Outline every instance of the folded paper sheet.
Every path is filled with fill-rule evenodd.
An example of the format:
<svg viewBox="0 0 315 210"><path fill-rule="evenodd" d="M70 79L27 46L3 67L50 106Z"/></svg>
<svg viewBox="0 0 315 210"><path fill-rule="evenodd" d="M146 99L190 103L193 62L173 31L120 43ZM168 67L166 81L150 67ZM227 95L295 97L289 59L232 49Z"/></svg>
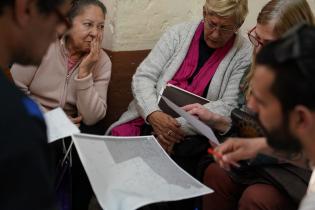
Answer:
<svg viewBox="0 0 315 210"><path fill-rule="evenodd" d="M202 122L195 117L188 113L168 99L166 97L162 96L162 98L170 108L171 108L182 117L193 127L199 132L203 135L207 137L212 145L215 146L219 145L220 144L212 129L207 125Z"/></svg>
<svg viewBox="0 0 315 210"><path fill-rule="evenodd" d="M74 134L73 140L97 198L103 209L108 210L132 210L148 204L157 202L179 200L198 196L214 192L196 180L176 165L164 151L153 136L130 137L97 136L81 134Z"/></svg>
<svg viewBox="0 0 315 210"><path fill-rule="evenodd" d="M74 125L61 108L57 108L55 109L45 113L44 115L46 123L47 128L48 142L51 143L59 139L61 139L73 135L71 134L80 133L80 131L76 125Z"/></svg>

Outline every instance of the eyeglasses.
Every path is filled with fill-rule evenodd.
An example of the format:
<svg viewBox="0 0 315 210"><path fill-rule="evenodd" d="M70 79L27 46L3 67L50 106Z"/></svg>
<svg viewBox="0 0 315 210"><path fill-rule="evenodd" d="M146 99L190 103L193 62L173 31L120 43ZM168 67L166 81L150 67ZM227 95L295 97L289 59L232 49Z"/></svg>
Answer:
<svg viewBox="0 0 315 210"><path fill-rule="evenodd" d="M56 6L53 11L56 15L61 23L66 24L64 25L68 28L66 29L70 29L72 26L71 22L69 20L66 16L67 15L65 15L61 12L59 10Z"/></svg>
<svg viewBox="0 0 315 210"><path fill-rule="evenodd" d="M234 33L237 29L237 27L235 26L226 26L222 27L222 26L215 25L211 23L205 18L204 17L204 21L208 27L211 31L217 30L223 33L232 33L232 32Z"/></svg>
<svg viewBox="0 0 315 210"><path fill-rule="evenodd" d="M252 34L253 32L256 28L256 26L250 30L247 34L250 41L255 47L258 47L260 44L260 46L264 46L265 44L263 42L259 41L257 37Z"/></svg>

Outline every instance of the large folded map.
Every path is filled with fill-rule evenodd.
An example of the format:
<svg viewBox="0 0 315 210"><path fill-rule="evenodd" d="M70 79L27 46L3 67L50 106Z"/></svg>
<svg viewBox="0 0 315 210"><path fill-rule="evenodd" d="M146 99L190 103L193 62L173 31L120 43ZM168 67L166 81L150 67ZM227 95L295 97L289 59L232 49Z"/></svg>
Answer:
<svg viewBox="0 0 315 210"><path fill-rule="evenodd" d="M148 204L158 202L179 200L198 196L214 192L199 182L175 164L165 152L153 136L130 137L97 136L81 134L74 134L73 140L96 196L103 209L108 210L132 210Z"/></svg>

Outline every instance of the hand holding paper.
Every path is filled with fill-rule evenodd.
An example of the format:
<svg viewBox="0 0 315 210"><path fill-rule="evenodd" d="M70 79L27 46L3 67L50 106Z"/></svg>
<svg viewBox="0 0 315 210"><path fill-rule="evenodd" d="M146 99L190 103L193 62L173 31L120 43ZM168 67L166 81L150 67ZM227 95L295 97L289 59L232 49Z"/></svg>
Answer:
<svg viewBox="0 0 315 210"><path fill-rule="evenodd" d="M168 99L166 97L162 96L161 96L162 98L167 104L170 107L177 113L189 122L195 129L208 138L212 146L214 146L214 147L220 144L214 133L211 128L199 120L195 117L186 112Z"/></svg>
<svg viewBox="0 0 315 210"><path fill-rule="evenodd" d="M199 119L204 122L212 128L222 133L224 133L228 131L230 129L231 125L231 119L228 117L226 117L216 113L210 111L202 105L197 103L193 104L190 104L183 107L182 108L187 112L195 116L198 116Z"/></svg>

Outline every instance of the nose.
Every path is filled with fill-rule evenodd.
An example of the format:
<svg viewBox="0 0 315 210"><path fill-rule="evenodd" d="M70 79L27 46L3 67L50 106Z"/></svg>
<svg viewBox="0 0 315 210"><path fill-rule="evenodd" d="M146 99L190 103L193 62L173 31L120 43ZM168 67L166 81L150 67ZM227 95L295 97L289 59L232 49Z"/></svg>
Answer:
<svg viewBox="0 0 315 210"><path fill-rule="evenodd" d="M218 28L214 28L210 35L212 39L213 38L216 39L220 37L219 29Z"/></svg>
<svg viewBox="0 0 315 210"><path fill-rule="evenodd" d="M98 31L97 27L92 27L90 32L90 36L91 35L94 37L96 37L98 33Z"/></svg>
<svg viewBox="0 0 315 210"><path fill-rule="evenodd" d="M257 113L259 112L258 108L259 110L257 103L255 99L251 94L249 97L248 95L247 105L250 110L256 113Z"/></svg>

